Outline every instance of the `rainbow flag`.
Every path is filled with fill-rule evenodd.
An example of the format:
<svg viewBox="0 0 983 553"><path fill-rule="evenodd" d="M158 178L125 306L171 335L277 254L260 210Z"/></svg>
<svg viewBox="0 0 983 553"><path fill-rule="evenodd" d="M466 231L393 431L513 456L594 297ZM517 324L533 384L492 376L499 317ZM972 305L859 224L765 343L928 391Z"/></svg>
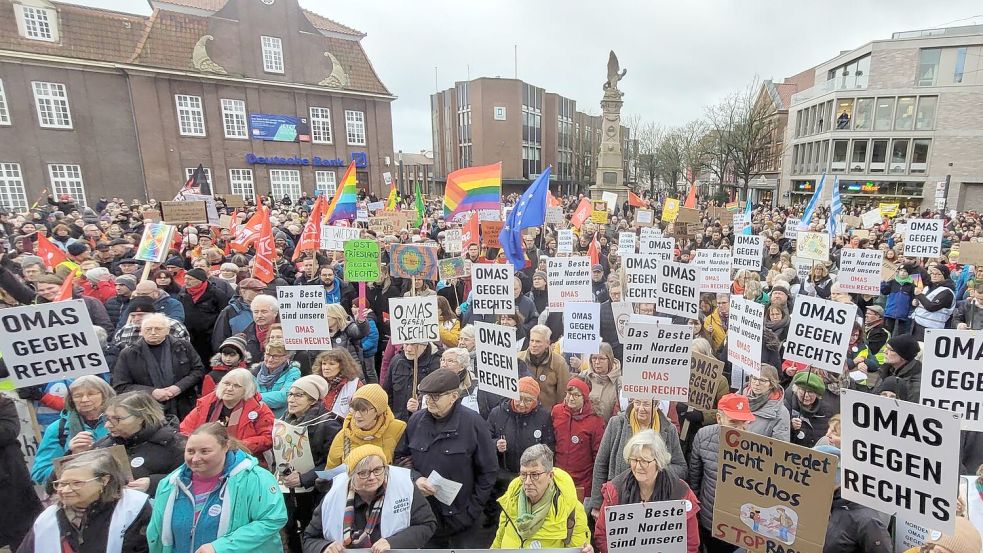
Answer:
<svg viewBox="0 0 983 553"><path fill-rule="evenodd" d="M500 162L493 164L462 169L450 173L447 177L445 189L444 208L444 219L450 220L460 213L487 209L492 210L498 210L501 206L501 182L502 166Z"/></svg>
<svg viewBox="0 0 983 553"><path fill-rule="evenodd" d="M353 160L347 170L333 198L325 211L324 217L328 225L343 219L350 220L355 218L357 210L356 204L357 200L357 194L355 168L355 163Z"/></svg>

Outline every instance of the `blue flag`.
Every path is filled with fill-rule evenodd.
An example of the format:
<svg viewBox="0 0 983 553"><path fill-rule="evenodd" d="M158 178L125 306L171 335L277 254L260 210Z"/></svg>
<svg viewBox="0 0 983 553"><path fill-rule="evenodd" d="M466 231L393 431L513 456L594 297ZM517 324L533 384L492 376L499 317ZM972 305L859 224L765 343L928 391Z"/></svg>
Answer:
<svg viewBox="0 0 983 553"><path fill-rule="evenodd" d="M750 194L746 199L746 206L744 214L744 225L742 230L742 234L749 236L753 234L752 217L752 203L750 199Z"/></svg>
<svg viewBox="0 0 983 553"><path fill-rule="evenodd" d="M821 176L820 180L812 197L806 207L799 224L798 230L808 230L810 224L819 199L822 193L825 177L825 171Z"/></svg>
<svg viewBox="0 0 983 553"><path fill-rule="evenodd" d="M842 214L843 208L838 182L838 176L835 176L833 186L831 208L828 223L828 231L831 244L838 233L838 224L840 215Z"/></svg>
<svg viewBox="0 0 983 553"><path fill-rule="evenodd" d="M511 210L499 235L499 240L508 261L512 263L516 271L522 270L525 265L525 260L521 235L523 229L542 226L545 220L547 193L549 189L549 178L552 166L548 166L521 196L515 207Z"/></svg>

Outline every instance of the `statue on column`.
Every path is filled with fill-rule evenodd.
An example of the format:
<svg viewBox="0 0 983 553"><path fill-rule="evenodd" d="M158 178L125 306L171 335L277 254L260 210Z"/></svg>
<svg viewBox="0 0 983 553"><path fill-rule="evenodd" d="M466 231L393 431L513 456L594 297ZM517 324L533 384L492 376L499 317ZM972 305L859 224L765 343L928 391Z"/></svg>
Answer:
<svg viewBox="0 0 983 553"><path fill-rule="evenodd" d="M607 78L602 86L603 94L601 105L602 109L601 122L601 138L597 161L597 172L594 186L592 186L592 198L601 199L605 192L617 194L619 204L627 198L627 189L624 183L623 153L620 115L624 93L618 89L618 84L626 75L628 69L622 69L615 53L610 51L607 66Z"/></svg>
<svg viewBox="0 0 983 553"><path fill-rule="evenodd" d="M602 88L605 93L605 99L613 99L620 100L623 95L618 88L618 82L625 77L628 69L621 69L619 73L620 66L618 59L614 52L610 50L607 68L607 78Z"/></svg>

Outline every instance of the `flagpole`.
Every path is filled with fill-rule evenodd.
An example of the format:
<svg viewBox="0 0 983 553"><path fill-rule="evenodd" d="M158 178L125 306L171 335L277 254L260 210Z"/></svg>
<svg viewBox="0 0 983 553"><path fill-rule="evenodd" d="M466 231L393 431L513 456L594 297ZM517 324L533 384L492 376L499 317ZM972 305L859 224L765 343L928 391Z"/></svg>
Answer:
<svg viewBox="0 0 983 553"><path fill-rule="evenodd" d="M418 374L418 362L419 354L413 358L413 382L412 397L415 401L417 398ZM416 297L415 277L411 277L411 297Z"/></svg>

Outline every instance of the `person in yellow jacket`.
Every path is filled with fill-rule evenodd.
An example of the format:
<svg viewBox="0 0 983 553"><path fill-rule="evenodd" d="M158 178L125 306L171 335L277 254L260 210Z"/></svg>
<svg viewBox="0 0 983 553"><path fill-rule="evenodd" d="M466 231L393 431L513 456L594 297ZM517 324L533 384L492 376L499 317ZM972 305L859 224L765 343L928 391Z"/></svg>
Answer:
<svg viewBox="0 0 983 553"><path fill-rule="evenodd" d="M511 482L506 492L498 501L502 509L499 524L491 549L535 549L580 547L583 553L593 553L586 513L577 493L572 477L566 472L553 466L553 454L547 445L537 444L526 449L521 456L519 476Z"/></svg>
<svg viewBox="0 0 983 553"><path fill-rule="evenodd" d="M355 391L350 402L350 411L345 417L341 431L334 437L327 457L326 468L330 469L341 465L352 450L361 445L370 444L378 446L386 453L386 463L392 463L396 445L406 428L406 422L396 419L388 404L388 395L379 384L368 384Z"/></svg>
<svg viewBox="0 0 983 553"><path fill-rule="evenodd" d="M716 309L704 319L703 326L705 334L710 342L713 351L718 351L725 342L727 335L730 301L730 295L726 293L719 293L716 297Z"/></svg>

